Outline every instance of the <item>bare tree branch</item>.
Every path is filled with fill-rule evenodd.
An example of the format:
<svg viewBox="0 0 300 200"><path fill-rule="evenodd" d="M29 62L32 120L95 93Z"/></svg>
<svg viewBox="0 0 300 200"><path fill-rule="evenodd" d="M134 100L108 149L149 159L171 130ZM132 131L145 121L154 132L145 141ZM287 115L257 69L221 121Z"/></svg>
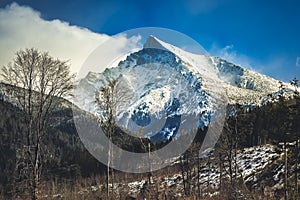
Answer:
<svg viewBox="0 0 300 200"><path fill-rule="evenodd" d="M13 86L13 98L16 99L18 105L25 113L23 118L28 127L24 134L26 139L20 152L21 155L26 156L17 160L16 168L21 168L18 170L19 178L25 179L28 184L32 199L37 199L37 195L40 178L42 159L41 151L43 142L42 141L45 133L49 125L48 121L49 115L63 101L62 97L69 96L73 87L73 80L75 76L71 74L67 62L52 58L49 54L38 51L37 49L32 48L18 51L13 62L2 68L1 74L5 82Z"/></svg>

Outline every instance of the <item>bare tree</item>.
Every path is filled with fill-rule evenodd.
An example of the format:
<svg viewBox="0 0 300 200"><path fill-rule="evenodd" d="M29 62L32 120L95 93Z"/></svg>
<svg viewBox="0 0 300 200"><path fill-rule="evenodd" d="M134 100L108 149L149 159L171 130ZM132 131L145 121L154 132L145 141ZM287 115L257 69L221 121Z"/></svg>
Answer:
<svg viewBox="0 0 300 200"><path fill-rule="evenodd" d="M101 87L96 95L96 101L98 105L102 111L102 115L100 118L100 123L103 130L109 139L112 142L112 137L115 132L117 127L116 120L117 112L122 105L129 101L130 97L128 90L124 84L115 80L108 80L108 83L104 86ZM109 182L111 178L112 183L112 189L114 189L114 175L113 168L111 168L111 173L110 171L111 162L113 161L113 157L112 152L113 152L112 145L110 141L108 149L107 172L106 185L107 183L107 196L109 199ZM112 175L110 179L110 174Z"/></svg>
<svg viewBox="0 0 300 200"><path fill-rule="evenodd" d="M52 58L48 53L41 52L36 49L32 48L31 49L21 50L17 52L14 61L3 67L1 75L6 83L13 85L14 95L18 106L25 112L24 116L24 120L27 126L27 130L24 134L25 141L23 141L23 146L20 150L22 161L17 160L16 165L17 171L22 172L24 178L28 184L28 189L32 199L37 199L42 166L42 143L45 133L49 126L48 120L49 118L49 114L61 103L64 97L70 95L71 90L73 87L73 81L74 75L71 74L67 62Z"/></svg>
<svg viewBox="0 0 300 200"><path fill-rule="evenodd" d="M238 176L237 178L238 170L237 161L238 139L239 141L237 126L237 116L235 115L227 119L227 120L224 125L223 135L222 133L220 140L216 146L216 155L218 155L218 158L220 170L220 190L222 190L223 183L223 177L226 173L229 177L230 187L230 193L229 193L235 200L237 197L237 182Z"/></svg>
<svg viewBox="0 0 300 200"><path fill-rule="evenodd" d="M100 107L103 112L103 116L100 120L101 125L104 131L107 135L109 139L111 142L112 134L113 134L115 130L116 120L115 122L116 111L116 107L115 103L116 99L115 100L114 92L116 85L117 81L115 80L111 80L113 81L109 81L108 85L106 86L101 87L96 96L96 101ZM110 141L109 146L108 150L107 169L106 179L107 187L107 196L109 199L109 190L110 172L111 154L112 146Z"/></svg>

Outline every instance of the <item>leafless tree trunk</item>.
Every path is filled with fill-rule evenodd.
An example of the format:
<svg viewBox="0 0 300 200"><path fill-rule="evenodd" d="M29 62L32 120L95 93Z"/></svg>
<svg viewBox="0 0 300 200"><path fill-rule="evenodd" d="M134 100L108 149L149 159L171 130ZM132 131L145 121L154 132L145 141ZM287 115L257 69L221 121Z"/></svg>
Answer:
<svg viewBox="0 0 300 200"><path fill-rule="evenodd" d="M185 171L184 162L184 158L182 154L180 157L180 160L181 171L182 179L183 187L185 194L186 192L186 184Z"/></svg>
<svg viewBox="0 0 300 200"><path fill-rule="evenodd" d="M190 174L190 163L189 161L190 157L188 149L185 153L185 157L186 163L185 162L186 176L186 195L190 195L190 183L191 179Z"/></svg>
<svg viewBox="0 0 300 200"><path fill-rule="evenodd" d="M201 196L201 190L200 185L201 187L200 178L200 151L198 151L197 162L197 178L198 176L197 181L198 195L199 199Z"/></svg>
<svg viewBox="0 0 300 200"><path fill-rule="evenodd" d="M299 194L298 187L298 172L299 156L299 146L300 148L299 142L300 140L297 140L296 143L296 162L295 177L295 199L298 199L299 195L298 192Z"/></svg>
<svg viewBox="0 0 300 200"><path fill-rule="evenodd" d="M211 164L210 157L209 155L207 163L208 167L207 180L207 191L209 191L210 187L210 177L211 173L210 175L211 169Z"/></svg>
<svg viewBox="0 0 300 200"><path fill-rule="evenodd" d="M149 165L148 180L150 186L152 182L152 174L151 159L151 144L149 140L148 143L148 153Z"/></svg>
<svg viewBox="0 0 300 200"><path fill-rule="evenodd" d="M27 170L22 167L17 170L19 173L23 174L22 178L28 182L31 199L38 199L38 194L39 184L41 173L42 162L41 157L42 148L41 146L44 135L49 125L48 123L49 115L61 102L63 97L69 95L73 86L73 81L74 75L70 75L69 67L66 62L54 59L46 53L42 53L35 49L27 49L18 51L13 62L2 68L2 72L1 74L5 82L13 86L15 96L14 97L17 101L19 107L25 112L24 116L24 120L27 125L27 129L25 135L26 140L23 143L23 147L20 152L24 157L16 161L16 167L26 166Z"/></svg>
<svg viewBox="0 0 300 200"><path fill-rule="evenodd" d="M96 102L103 112L103 114L99 120L104 132L105 132L111 142L109 143L108 150L107 173L106 183L107 187L107 198L110 199L109 188L109 183L111 179L112 185L112 193L114 188L114 172L111 166L113 159L112 139L117 127L116 120L117 111L119 106L123 103L128 102L129 98L129 94L127 88L116 80L109 80L107 85L101 87L98 92L96 96Z"/></svg>
<svg viewBox="0 0 300 200"><path fill-rule="evenodd" d="M237 122L237 118L235 115L234 120L234 145L233 143L234 149L234 175L235 173L234 189L235 199L237 199L237 169L238 171L237 166L237 158L238 142L238 137Z"/></svg>
<svg viewBox="0 0 300 200"><path fill-rule="evenodd" d="M220 191L223 183L222 178L225 172L226 173L227 173L229 177L230 185L230 190L232 190L228 193L233 196L231 197L235 199L237 198L237 185L238 173L237 158L238 144L239 136L238 138L237 120L236 116L231 116L227 121L224 126L223 134L221 136L220 141L217 145L216 150L217 151L219 155L220 175Z"/></svg>
<svg viewBox="0 0 300 200"><path fill-rule="evenodd" d="M288 149L286 145L286 142L284 142L284 147L283 147L285 154L285 175L284 190L284 199L287 200L288 200Z"/></svg>
<svg viewBox="0 0 300 200"><path fill-rule="evenodd" d="M223 182L223 162L220 160L222 160L222 156L220 154L219 157L219 165L220 175L219 182L219 186L220 194L222 192Z"/></svg>
<svg viewBox="0 0 300 200"><path fill-rule="evenodd" d="M108 148L107 169L106 188L107 186L107 197L109 200L110 196L110 191L109 187L110 177L110 171L112 151L112 136L115 130L115 126L116 106L116 100L114 94L117 81L113 80L114 81L109 81L108 85L106 86L101 87L96 97L96 101L103 111L103 119L99 119L102 126L110 141Z"/></svg>

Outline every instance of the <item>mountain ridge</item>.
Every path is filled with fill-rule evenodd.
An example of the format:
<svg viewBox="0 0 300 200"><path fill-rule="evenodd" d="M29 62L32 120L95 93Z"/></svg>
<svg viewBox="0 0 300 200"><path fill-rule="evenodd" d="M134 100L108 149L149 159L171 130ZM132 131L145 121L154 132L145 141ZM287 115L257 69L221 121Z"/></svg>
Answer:
<svg viewBox="0 0 300 200"><path fill-rule="evenodd" d="M194 69L198 69L198 73L200 73L201 77L204 77L210 81L204 81L204 87L212 81L208 78L216 79L215 80L219 78L223 82L228 98L230 104L250 104L259 105L266 101L266 95L278 92L281 85L285 87L289 93L285 96L292 96L291 92L293 89L290 84L275 79L266 75L250 70L246 68L229 62L223 59L218 57L201 54L196 54L185 51L179 48L167 43L160 40L154 36L149 36L147 43L149 39L150 43L143 45L149 48L154 43L154 48L160 44L163 48L175 53L178 57L193 66ZM216 73L219 77L213 77ZM212 90L209 87L208 90Z"/></svg>
<svg viewBox="0 0 300 200"><path fill-rule="evenodd" d="M287 83L281 83L272 78L233 64L219 58L203 54L193 54L160 40L154 36L149 36L142 49L129 55L115 67L105 69L103 73L97 73L89 72L85 78L81 79L75 93L75 98L74 103L82 109L101 117L103 112L96 103L96 95L99 89L107 84L109 80L120 80L125 88L131 90L132 97L127 107L122 105L122 110L118 112L116 118L120 126L124 127L135 133L140 125L146 126L152 121L163 119L162 114L166 111L168 106L174 107L172 103L168 105L168 102L175 102L179 100L179 107L175 109L172 113L167 114L167 118L175 115L182 116L193 116L192 125L199 124L197 126L202 129L210 123L212 118L220 112L219 108L221 104L239 104L248 107L258 106L273 100L272 96L276 96L280 89L281 84L287 88L286 92L286 96L292 96L292 91ZM175 137L178 127L166 125L160 132ZM175 133L170 134L170 130L175 130ZM151 125L148 129L152 134ZM162 98L156 98L159 94ZM187 127L181 123L181 127Z"/></svg>

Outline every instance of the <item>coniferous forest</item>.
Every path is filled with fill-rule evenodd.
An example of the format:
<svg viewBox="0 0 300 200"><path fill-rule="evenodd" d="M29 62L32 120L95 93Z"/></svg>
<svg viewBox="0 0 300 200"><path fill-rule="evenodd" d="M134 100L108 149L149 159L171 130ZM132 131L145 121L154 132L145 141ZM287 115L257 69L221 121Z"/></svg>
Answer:
<svg viewBox="0 0 300 200"><path fill-rule="evenodd" d="M111 176L107 179L107 167L92 157L82 144L76 132L75 126L72 120L72 111L70 102L51 113L48 121L51 125L47 130L46 135L43 140L41 180L39 184L40 199L79 199L83 198L92 199L107 199L107 182L109 182L110 198L131 199L138 199L143 197L175 199L200 197L204 199L279 199L285 198L290 199L297 199L299 188L299 174L300 102L300 97L296 95L292 98L286 99L282 97L277 101L263 106L246 109L240 105L228 106L235 109L235 114L227 117L223 131L214 151L210 152L207 157L199 158L198 152L206 130L199 130L193 143L185 154L170 166L155 172L144 174L132 174L110 170ZM22 117L25 113L17 107L1 98L0 103L1 116L0 121L1 141L0 152L0 190L2 199L27 199L29 193L27 189L28 179L22 175L22 170L26 170L26 166L20 166L22 158L20 151L25 139L23 135L26 125ZM256 155L247 153L251 148L263 147L255 153L263 152L263 157L269 154L275 155L260 169L249 174L245 173L239 169L239 163L243 157ZM114 143L126 149L137 152L147 152L146 141L138 140L128 136L116 127L112 138ZM165 144L151 143L151 149L158 149ZM263 146L272 145L272 150L264 151ZM218 174L217 179L209 173ZM3 83L2 87L12 87ZM139 185L134 187L137 181L140 181ZM250 163L249 168L256 163ZM273 179L277 173L277 179Z"/></svg>

